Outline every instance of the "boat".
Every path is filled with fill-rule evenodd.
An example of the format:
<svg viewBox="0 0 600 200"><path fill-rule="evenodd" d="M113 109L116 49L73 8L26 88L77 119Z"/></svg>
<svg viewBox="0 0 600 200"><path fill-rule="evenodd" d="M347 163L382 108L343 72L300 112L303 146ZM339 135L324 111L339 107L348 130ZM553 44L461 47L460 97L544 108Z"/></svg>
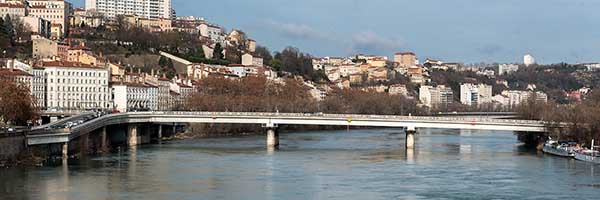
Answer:
<svg viewBox="0 0 600 200"><path fill-rule="evenodd" d="M592 140L592 142L591 149L580 150L575 152L575 159L579 160L596 164L600 164L600 151L594 150L594 140Z"/></svg>
<svg viewBox="0 0 600 200"><path fill-rule="evenodd" d="M575 152L579 150L580 149L575 142L561 142L555 141L550 138L544 145L543 149L542 149L544 153L552 154L553 155L565 157L573 157L575 156Z"/></svg>

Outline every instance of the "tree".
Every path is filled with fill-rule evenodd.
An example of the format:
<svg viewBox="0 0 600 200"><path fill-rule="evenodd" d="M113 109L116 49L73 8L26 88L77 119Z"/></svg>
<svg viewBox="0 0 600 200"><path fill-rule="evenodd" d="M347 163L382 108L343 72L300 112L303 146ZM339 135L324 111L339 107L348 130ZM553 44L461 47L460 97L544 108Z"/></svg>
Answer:
<svg viewBox="0 0 600 200"><path fill-rule="evenodd" d="M218 60L224 60L223 49L220 43L217 43L215 46L213 54L213 59Z"/></svg>
<svg viewBox="0 0 600 200"><path fill-rule="evenodd" d="M199 46L196 50L195 56L199 57L200 58L204 58L206 57L204 51L203 47L201 44L200 47Z"/></svg>
<svg viewBox="0 0 600 200"><path fill-rule="evenodd" d="M11 123L15 125L27 125L28 122L37 119L37 110L35 106L35 102L34 97L30 95L29 88L21 84L17 84L13 81L12 77L4 76L0 75L0 85L3 85L0 88L0 108L0 120L4 123Z"/></svg>
<svg viewBox="0 0 600 200"><path fill-rule="evenodd" d="M287 47L282 51L275 54L274 58L281 61L281 70L289 72L294 74L301 75L308 79L309 79L313 76L312 57L308 54L301 52L298 48L292 47Z"/></svg>
<svg viewBox="0 0 600 200"><path fill-rule="evenodd" d="M240 64L242 60L243 50L244 47L239 45L237 46L228 46L226 47L226 51L225 60L226 60L231 63L235 63Z"/></svg>
<svg viewBox="0 0 600 200"><path fill-rule="evenodd" d="M7 35L9 39L11 39L12 42L14 39L14 28L12 23L12 19L10 15L8 14L7 13L4 19L4 31Z"/></svg>
<svg viewBox="0 0 600 200"><path fill-rule="evenodd" d="M274 68L276 72L277 71L281 71L282 69L282 64L280 60L275 58L273 59L269 62L268 61L268 65Z"/></svg>
<svg viewBox="0 0 600 200"><path fill-rule="evenodd" d="M158 62L159 65L165 67L163 66L167 66L168 61L168 57L167 59L166 57L161 55Z"/></svg>
<svg viewBox="0 0 600 200"><path fill-rule="evenodd" d="M273 58L273 55L272 57L271 53L267 47L261 46L260 45L256 47L255 53L259 56L263 58L263 62L266 63L270 63Z"/></svg>
<svg viewBox="0 0 600 200"><path fill-rule="evenodd" d="M12 24L13 32L14 32L16 37L20 39L25 39L30 38L32 30L32 28L29 24L25 23L21 17L17 16L13 17L11 23Z"/></svg>
<svg viewBox="0 0 600 200"><path fill-rule="evenodd" d="M11 47L11 40L9 32L7 31L8 29L6 22L1 16L0 19L0 48L5 49L7 49Z"/></svg>

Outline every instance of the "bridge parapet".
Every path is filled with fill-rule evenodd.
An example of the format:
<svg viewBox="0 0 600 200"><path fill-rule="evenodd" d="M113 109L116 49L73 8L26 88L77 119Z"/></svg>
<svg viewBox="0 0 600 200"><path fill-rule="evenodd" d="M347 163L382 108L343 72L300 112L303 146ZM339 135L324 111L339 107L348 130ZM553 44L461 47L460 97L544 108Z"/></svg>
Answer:
<svg viewBox="0 0 600 200"><path fill-rule="evenodd" d="M546 128L546 124L542 121L507 119L497 119L470 117L451 117L417 116L373 115L345 114L301 113L278 113L256 112L187 112L172 111L168 112L133 112L105 115L68 129L52 129L36 127L32 131L31 135L60 135L61 142L66 134L69 140L107 126L120 124L167 123L222 123L245 124L260 124L266 128L275 128L279 125L318 125L351 126L394 127L433 128L462 129L495 130L520 131L545 132Z"/></svg>

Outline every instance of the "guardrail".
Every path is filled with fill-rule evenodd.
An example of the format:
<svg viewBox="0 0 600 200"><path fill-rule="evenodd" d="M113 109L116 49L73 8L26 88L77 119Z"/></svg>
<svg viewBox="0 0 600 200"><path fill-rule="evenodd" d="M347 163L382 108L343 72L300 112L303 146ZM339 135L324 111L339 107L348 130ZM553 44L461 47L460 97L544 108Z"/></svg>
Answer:
<svg viewBox="0 0 600 200"><path fill-rule="evenodd" d="M243 116L252 117L256 116L263 117L307 117L340 118L365 119L382 119L405 120L420 120L443 121L456 121L481 122L504 123L538 124L545 124L542 121L530 120L502 119L481 118L469 117L443 117L421 116L409 116L387 115L371 115L349 114L328 114L306 113L274 113L252 112L178 112L174 111L172 112L150 112L128 113L127 114L137 115L144 114L156 115L160 114L167 115L177 115L200 116Z"/></svg>
<svg viewBox="0 0 600 200"><path fill-rule="evenodd" d="M501 119L480 118L472 117L443 117L419 116L376 115L344 114L303 113L279 113L257 112L193 112L171 111L159 111L155 112L133 112L112 114L99 117L69 129L59 129L59 132L63 131L67 131L92 128L99 125L99 123L104 123L110 120L133 118L153 117L160 116L166 117L170 116L175 117L201 117L220 118L224 117L235 118L281 118L288 119L292 118L301 119L328 120L355 120L389 121L392 122L398 121L419 122L431 122L433 123L442 122L468 124L490 124L505 125L530 126L544 126L546 122L531 120ZM32 134L52 131L47 129L48 125L40 127L36 127L32 130ZM72 117L71 120L83 116L83 115ZM70 120L60 120L63 122Z"/></svg>

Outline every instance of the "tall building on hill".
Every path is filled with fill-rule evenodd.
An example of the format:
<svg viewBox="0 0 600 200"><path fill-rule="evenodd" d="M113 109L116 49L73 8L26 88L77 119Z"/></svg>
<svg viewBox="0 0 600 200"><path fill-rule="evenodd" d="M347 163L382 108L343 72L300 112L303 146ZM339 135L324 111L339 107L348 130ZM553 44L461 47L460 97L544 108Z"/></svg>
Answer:
<svg viewBox="0 0 600 200"><path fill-rule="evenodd" d="M29 0L28 2L30 7L28 12L28 16L37 17L51 22L52 26L60 28L60 30L57 34L61 36L66 33L68 33L69 27L69 17L72 12L73 7L71 3L63 0Z"/></svg>
<svg viewBox="0 0 600 200"><path fill-rule="evenodd" d="M103 14L108 17L115 17L119 15L137 15L144 18L149 18L153 19L160 18L172 19L175 17L173 12L171 0L86 0L85 5L86 10L95 10L98 12Z"/></svg>
<svg viewBox="0 0 600 200"><path fill-rule="evenodd" d="M535 64L535 59L532 55L528 54L524 56L524 63L527 67L528 66Z"/></svg>
<svg viewBox="0 0 600 200"><path fill-rule="evenodd" d="M399 63L400 67L408 68L409 67L416 65L417 61L416 56L416 54L411 52L405 52L401 53L396 53L394 56L394 62L395 62Z"/></svg>

